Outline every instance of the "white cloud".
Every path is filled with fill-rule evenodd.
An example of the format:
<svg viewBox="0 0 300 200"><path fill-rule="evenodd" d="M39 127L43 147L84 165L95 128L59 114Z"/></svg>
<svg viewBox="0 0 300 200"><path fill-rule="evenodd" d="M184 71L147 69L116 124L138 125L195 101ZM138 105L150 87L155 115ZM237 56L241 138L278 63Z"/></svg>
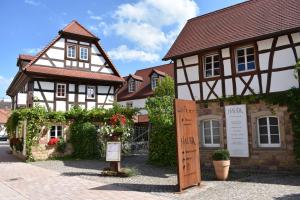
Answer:
<svg viewBox="0 0 300 200"><path fill-rule="evenodd" d="M40 5L40 2L33 0L26 0L23 2L32 6L36 6Z"/></svg>
<svg viewBox="0 0 300 200"><path fill-rule="evenodd" d="M165 0L161 1L153 0L140 0L139 2L130 4L121 4L115 12L114 16L117 21L110 27L115 30L116 34L121 36L135 43L138 47L145 48L149 51L156 51L160 49L165 45L169 45L173 42L187 20L197 15L199 9L196 3L192 0Z"/></svg>
<svg viewBox="0 0 300 200"><path fill-rule="evenodd" d="M154 53L149 53L144 51L133 49L129 49L126 45L122 45L110 51L108 51L108 54L112 59L126 61L134 61L132 60L139 61L154 62L159 60L160 58L160 56L159 55Z"/></svg>
<svg viewBox="0 0 300 200"><path fill-rule="evenodd" d="M88 10L87 13L89 15L90 19L101 21L102 19L102 17L100 16L94 15L94 13L90 10Z"/></svg>
<svg viewBox="0 0 300 200"><path fill-rule="evenodd" d="M41 51L41 48L28 48L23 50L24 52L25 53L34 55Z"/></svg>
<svg viewBox="0 0 300 200"><path fill-rule="evenodd" d="M11 76L10 78L6 77L0 76L0 86L2 87L6 87L4 88L8 87L8 86L11 82L13 79Z"/></svg>

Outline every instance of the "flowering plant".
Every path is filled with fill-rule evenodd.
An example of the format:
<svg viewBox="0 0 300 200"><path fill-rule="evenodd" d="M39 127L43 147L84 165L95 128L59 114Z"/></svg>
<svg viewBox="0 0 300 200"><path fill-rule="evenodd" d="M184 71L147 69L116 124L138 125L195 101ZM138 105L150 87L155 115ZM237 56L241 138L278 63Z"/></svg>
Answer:
<svg viewBox="0 0 300 200"><path fill-rule="evenodd" d="M104 123L104 124L98 131L104 135L109 137L118 136L129 136L130 134L131 129L128 124L128 121L124 115L120 114L114 114L108 121Z"/></svg>
<svg viewBox="0 0 300 200"><path fill-rule="evenodd" d="M59 142L59 138L51 138L48 143L49 146L54 145L55 145Z"/></svg>

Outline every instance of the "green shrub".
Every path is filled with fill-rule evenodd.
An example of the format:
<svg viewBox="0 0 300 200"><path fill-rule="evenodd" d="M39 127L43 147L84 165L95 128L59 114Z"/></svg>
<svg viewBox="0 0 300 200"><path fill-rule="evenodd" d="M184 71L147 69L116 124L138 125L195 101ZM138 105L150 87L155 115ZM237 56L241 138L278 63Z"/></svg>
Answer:
<svg viewBox="0 0 300 200"><path fill-rule="evenodd" d="M60 138L60 139L57 144L56 150L60 153L64 153L66 148L66 143L64 139L65 138Z"/></svg>
<svg viewBox="0 0 300 200"><path fill-rule="evenodd" d="M222 149L214 151L213 156L212 154L212 159L215 161L226 160L230 160L230 155L228 150L226 149Z"/></svg>
<svg viewBox="0 0 300 200"><path fill-rule="evenodd" d="M97 138L97 131L95 127L92 123L88 122L74 122L70 127L70 142L72 143L74 150L73 155L74 157L83 159L88 158L92 158L99 157L99 154Z"/></svg>

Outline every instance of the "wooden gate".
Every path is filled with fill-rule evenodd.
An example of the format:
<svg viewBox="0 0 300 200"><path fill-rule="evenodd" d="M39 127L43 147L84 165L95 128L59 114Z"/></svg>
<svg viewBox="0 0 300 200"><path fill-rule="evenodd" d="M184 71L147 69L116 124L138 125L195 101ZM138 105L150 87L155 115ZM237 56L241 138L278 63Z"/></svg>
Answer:
<svg viewBox="0 0 300 200"><path fill-rule="evenodd" d="M197 115L196 104L194 101L184 100L178 100L176 99L174 104L175 106L176 132L177 144L177 156L178 162L177 166L178 184L180 193L184 189L193 186L200 185L201 180L200 165L199 142L197 120Z"/></svg>

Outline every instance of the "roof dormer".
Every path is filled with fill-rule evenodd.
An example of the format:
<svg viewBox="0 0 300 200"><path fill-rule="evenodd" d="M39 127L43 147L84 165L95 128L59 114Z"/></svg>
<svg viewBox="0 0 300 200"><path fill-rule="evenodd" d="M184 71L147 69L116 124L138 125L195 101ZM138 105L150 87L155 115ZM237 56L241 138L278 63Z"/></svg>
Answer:
<svg viewBox="0 0 300 200"><path fill-rule="evenodd" d="M153 69L149 76L150 76L151 84L151 89L154 90L155 90L155 89L158 85L160 79L166 76L166 73L158 70L157 69Z"/></svg>
<svg viewBox="0 0 300 200"><path fill-rule="evenodd" d="M143 78L139 76L132 74L131 73L128 77L127 81L128 83L128 92L131 93L136 91L140 83L143 82Z"/></svg>

